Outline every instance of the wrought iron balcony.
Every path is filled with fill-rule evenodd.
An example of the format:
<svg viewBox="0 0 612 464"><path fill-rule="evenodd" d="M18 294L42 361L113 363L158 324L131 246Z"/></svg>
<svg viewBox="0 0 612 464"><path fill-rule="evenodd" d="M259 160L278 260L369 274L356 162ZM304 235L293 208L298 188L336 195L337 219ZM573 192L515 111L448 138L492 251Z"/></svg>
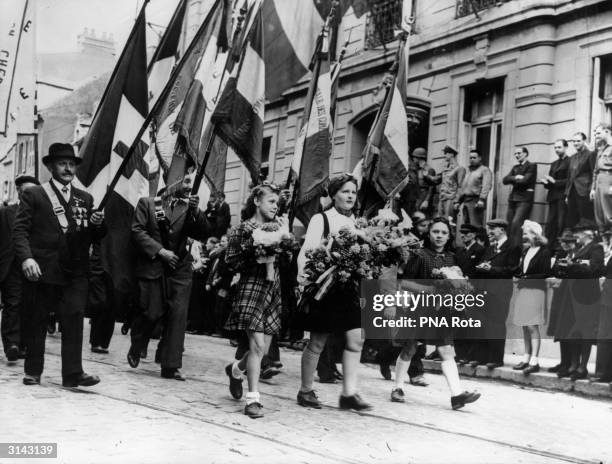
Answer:
<svg viewBox="0 0 612 464"><path fill-rule="evenodd" d="M395 40L395 32L400 29L401 25L402 11L402 0L386 0L384 1L372 2L370 12L367 17L366 26L365 48L369 49L384 45Z"/></svg>
<svg viewBox="0 0 612 464"><path fill-rule="evenodd" d="M495 6L499 6L504 3L505 3L511 0L457 0L456 9L456 18L464 17L473 14L477 16L479 11L486 10Z"/></svg>

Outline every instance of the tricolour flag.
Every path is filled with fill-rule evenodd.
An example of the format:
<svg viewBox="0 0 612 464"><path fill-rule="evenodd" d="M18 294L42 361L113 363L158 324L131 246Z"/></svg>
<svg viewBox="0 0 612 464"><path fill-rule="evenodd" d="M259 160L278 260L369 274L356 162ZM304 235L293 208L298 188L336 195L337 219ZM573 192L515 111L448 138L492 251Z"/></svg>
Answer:
<svg viewBox="0 0 612 464"><path fill-rule="evenodd" d="M407 64L407 49L405 40L401 40L398 49L397 57L392 70L393 75L369 136L363 164L362 201L365 195L367 202L366 208L371 209L374 204L386 201L407 178L409 165L408 152L408 128L406 108Z"/></svg>
<svg viewBox="0 0 612 464"><path fill-rule="evenodd" d="M94 205L98 205L107 192L107 188L117 172L129 148L133 143L148 113L147 69L145 33L146 29L145 14L143 6L111 76L79 153L83 160L77 171L77 180L94 198ZM139 198L149 195L148 168L144 158L149 143L142 139L137 142L137 149L130 158L114 190L110 193L105 208L105 216L108 232L102 243L102 263L106 271L112 276L117 299L130 294L133 279L131 264L133 260L133 249L131 245L131 221L133 212Z"/></svg>
<svg viewBox="0 0 612 464"><path fill-rule="evenodd" d="M257 7L251 22L247 16L247 38L244 44L238 65L233 67L216 106L211 120L215 127L215 132L225 143L231 147L246 167L254 181L258 180L261 161L265 98L265 73L263 39L263 18L261 9Z"/></svg>
<svg viewBox="0 0 612 464"><path fill-rule="evenodd" d="M180 57L180 45L187 0L180 0L172 17L149 63L148 70L148 88L151 107L157 98L166 84L174 66Z"/></svg>

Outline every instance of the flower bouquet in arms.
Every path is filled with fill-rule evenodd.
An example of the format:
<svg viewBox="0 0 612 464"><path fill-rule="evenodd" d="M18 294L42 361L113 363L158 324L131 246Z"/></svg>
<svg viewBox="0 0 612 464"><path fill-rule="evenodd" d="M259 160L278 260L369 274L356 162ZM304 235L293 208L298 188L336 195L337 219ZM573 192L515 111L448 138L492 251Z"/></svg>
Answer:
<svg viewBox="0 0 612 464"><path fill-rule="evenodd" d="M452 294L464 294L471 293L475 290L471 284L458 266L449 266L431 270L434 278L434 286L436 287L437 291Z"/></svg>
<svg viewBox="0 0 612 464"><path fill-rule="evenodd" d="M278 222L268 222L253 230L252 235L253 241L254 253L257 263L266 265L266 279L269 281L274 281L275 275L274 265L279 254L289 254L289 258L300 248L294 236L290 233L286 227L282 227Z"/></svg>

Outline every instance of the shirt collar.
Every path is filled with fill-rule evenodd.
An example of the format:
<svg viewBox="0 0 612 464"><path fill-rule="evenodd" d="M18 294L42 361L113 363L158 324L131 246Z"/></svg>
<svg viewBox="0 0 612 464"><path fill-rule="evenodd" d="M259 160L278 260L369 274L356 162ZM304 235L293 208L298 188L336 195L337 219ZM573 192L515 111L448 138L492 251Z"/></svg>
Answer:
<svg viewBox="0 0 612 464"><path fill-rule="evenodd" d="M72 194L71 193L71 183L65 184L67 185L62 184L56 180L52 178L51 181L53 183L57 190L58 190L61 192L63 188L67 187L68 189L68 195Z"/></svg>
<svg viewBox="0 0 612 464"><path fill-rule="evenodd" d="M503 244L507 241L507 237L504 237L497 241L497 246L496 244L497 249L500 249Z"/></svg>

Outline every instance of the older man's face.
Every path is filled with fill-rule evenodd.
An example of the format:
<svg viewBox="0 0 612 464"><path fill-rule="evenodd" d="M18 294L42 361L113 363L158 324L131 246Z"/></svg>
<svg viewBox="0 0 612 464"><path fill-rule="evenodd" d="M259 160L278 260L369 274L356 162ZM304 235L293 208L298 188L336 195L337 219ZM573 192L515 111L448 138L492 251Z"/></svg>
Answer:
<svg viewBox="0 0 612 464"><path fill-rule="evenodd" d="M54 160L48 163L48 167L51 172L53 178L59 182L65 185L69 184L73 180L76 170L76 164L73 158L61 158L60 159Z"/></svg>

